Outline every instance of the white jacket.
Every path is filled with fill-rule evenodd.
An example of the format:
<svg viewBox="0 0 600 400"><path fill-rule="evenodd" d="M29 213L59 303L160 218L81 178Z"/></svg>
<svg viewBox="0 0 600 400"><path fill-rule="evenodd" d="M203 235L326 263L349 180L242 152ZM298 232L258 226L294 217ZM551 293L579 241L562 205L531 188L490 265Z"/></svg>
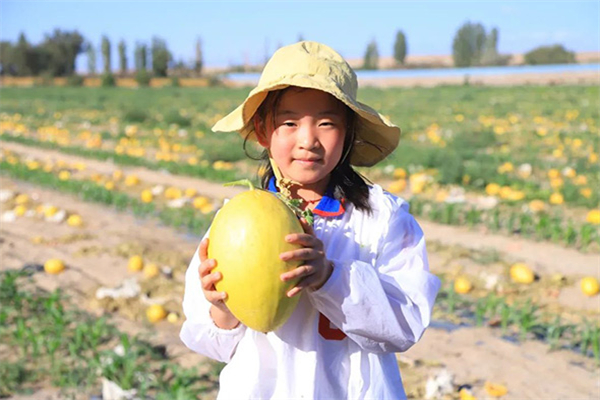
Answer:
<svg viewBox="0 0 600 400"><path fill-rule="evenodd" d="M395 353L405 351L419 340L430 321L431 312L440 284L440 280L429 272L425 243L422 230L408 210L408 203L382 190L379 185L370 187L370 202L375 212L370 215L338 201L329 194L319 204L315 210L314 234L323 242L327 258L334 263L333 273L326 283L317 291L304 290L295 310L287 322L278 330L265 334L240 325L231 331L217 328L209 315L209 305L202 292L198 271L200 261L196 251L187 271L183 307L186 318L180 333L181 340L192 350L214 359L228 363L221 373L219 399L405 399L405 395Z"/></svg>

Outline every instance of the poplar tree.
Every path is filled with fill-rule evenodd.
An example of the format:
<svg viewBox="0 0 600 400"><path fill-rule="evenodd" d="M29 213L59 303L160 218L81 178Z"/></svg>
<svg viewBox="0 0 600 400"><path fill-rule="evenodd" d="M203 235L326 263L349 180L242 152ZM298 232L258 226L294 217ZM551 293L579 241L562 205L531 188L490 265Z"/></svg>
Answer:
<svg viewBox="0 0 600 400"><path fill-rule="evenodd" d="M407 47L405 34L401 31L397 31L396 38L394 46L394 58L398 64L404 64L405 59L407 52Z"/></svg>
<svg viewBox="0 0 600 400"><path fill-rule="evenodd" d="M203 62L203 56L202 49L201 40L199 37L196 42L196 54L194 68L195 73L199 76L202 74Z"/></svg>
<svg viewBox="0 0 600 400"><path fill-rule="evenodd" d="M118 46L119 57L120 73L124 76L127 72L127 64L126 49L126 45L124 41L125 40L121 40Z"/></svg>
<svg viewBox="0 0 600 400"><path fill-rule="evenodd" d="M363 65L363 69L373 70L378 68L379 58L379 54L377 46L375 39L373 39L369 44L365 53Z"/></svg>
<svg viewBox="0 0 600 400"><path fill-rule="evenodd" d="M96 51L93 45L93 43L89 42L88 42L86 47L86 51L88 62L88 73L92 75L96 75Z"/></svg>
<svg viewBox="0 0 600 400"><path fill-rule="evenodd" d="M111 47L110 40L105 36L102 37L101 49L103 57L103 61L104 67L103 69L105 74L110 74L111 70Z"/></svg>

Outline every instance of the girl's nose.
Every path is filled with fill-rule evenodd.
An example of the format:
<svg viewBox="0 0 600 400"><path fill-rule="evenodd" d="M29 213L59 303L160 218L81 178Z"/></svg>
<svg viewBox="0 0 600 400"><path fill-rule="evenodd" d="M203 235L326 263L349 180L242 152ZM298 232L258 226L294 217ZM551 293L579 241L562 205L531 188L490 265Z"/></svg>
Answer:
<svg viewBox="0 0 600 400"><path fill-rule="evenodd" d="M297 140L300 147L304 149L312 149L318 147L318 143L319 144L316 132L316 128L311 124L310 125L302 126L299 131Z"/></svg>

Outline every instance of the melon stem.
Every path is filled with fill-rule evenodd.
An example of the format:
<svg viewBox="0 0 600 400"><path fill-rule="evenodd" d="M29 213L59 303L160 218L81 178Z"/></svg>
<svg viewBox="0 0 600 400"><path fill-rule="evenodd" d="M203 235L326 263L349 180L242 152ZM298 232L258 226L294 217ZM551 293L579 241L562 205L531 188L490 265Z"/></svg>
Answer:
<svg viewBox="0 0 600 400"><path fill-rule="evenodd" d="M241 179L243 180L239 180L231 182L225 183L224 186L247 186L250 190L254 190L255 188L254 184L248 179Z"/></svg>

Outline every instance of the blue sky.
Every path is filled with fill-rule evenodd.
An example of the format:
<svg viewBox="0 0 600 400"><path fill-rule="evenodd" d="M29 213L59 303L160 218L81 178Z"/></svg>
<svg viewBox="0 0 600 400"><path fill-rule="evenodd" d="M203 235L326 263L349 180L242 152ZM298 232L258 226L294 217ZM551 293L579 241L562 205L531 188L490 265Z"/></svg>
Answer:
<svg viewBox="0 0 600 400"><path fill-rule="evenodd" d="M122 39L126 41L129 63L133 64L133 51L136 42L150 43L152 37L157 36L165 40L175 59L189 62L193 59L196 39L202 38L205 63L208 67L260 62L280 45L293 44L301 34L304 39L320 41L329 45L348 58L361 58L369 42L375 38L381 57L391 56L396 32L401 29L406 34L409 54L451 54L452 39L458 28L467 21L481 23L488 31L495 27L499 30L498 50L502 53L523 53L537 46L559 43L574 51L600 51L600 1L592 1L440 1L180 1L153 0L139 1L106 1L0 0L0 39L15 42L20 32L24 32L30 43L38 43L56 28L78 31L98 48L103 34L112 41L113 67L117 66L117 43ZM82 54L77 61L77 70L85 70L88 62ZM102 62L98 56L98 68Z"/></svg>

